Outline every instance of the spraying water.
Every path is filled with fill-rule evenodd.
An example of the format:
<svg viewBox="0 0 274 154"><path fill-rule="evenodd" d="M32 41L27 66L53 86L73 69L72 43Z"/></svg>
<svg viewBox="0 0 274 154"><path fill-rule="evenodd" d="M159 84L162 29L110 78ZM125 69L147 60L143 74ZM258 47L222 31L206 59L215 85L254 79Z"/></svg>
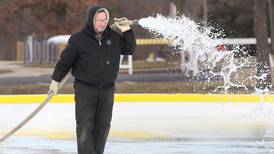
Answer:
<svg viewBox="0 0 274 154"><path fill-rule="evenodd" d="M247 58L236 58L236 53L240 53L244 54L246 52L244 48L239 45L233 45L230 51L218 51L217 46L221 45L226 36L222 30L211 27L201 26L201 24L196 23L192 20L183 15L175 18L165 17L161 15L157 15L154 17L141 18L138 22L142 27L147 29L157 37L162 37L173 41L170 45L173 49L183 53L188 53L190 61L186 66L186 73L191 73L195 76L200 75L204 76L208 82L217 77L222 77L224 84L216 88L215 91L227 93L230 88L234 87L239 89L248 90L248 87L252 87L260 93L265 92L269 92L268 88L262 91L258 91L255 86L255 80L258 78L264 78L264 76L256 77L255 72L249 74L244 77L239 77L238 73L244 69L253 67L255 63L251 61Z"/></svg>
<svg viewBox="0 0 274 154"><path fill-rule="evenodd" d="M187 51L190 61L186 67L187 72L193 72L193 76L203 74L207 79L209 86L214 77L221 77L224 85L217 86L215 90L216 92L227 93L233 88L240 89L246 93L251 89L260 96L263 96L260 94L270 93L269 87L262 89L256 88L256 82L259 80L265 81L267 74L263 74L259 76L256 75L256 62L254 57L242 56L247 54L248 49L247 49L239 44L231 45L229 51L220 51L216 48L218 45L222 45L226 37L227 37L222 30L211 27L204 27L183 15L179 17L173 18L165 17L161 15L156 15L158 16L145 18L139 20L139 25L147 29L158 37L162 37L173 41L170 45L173 49L183 53ZM260 103L258 110L272 120L274 119L269 116L274 111L265 107ZM263 97L260 102L264 102ZM237 56L240 52L241 56ZM267 136L268 132L264 135Z"/></svg>

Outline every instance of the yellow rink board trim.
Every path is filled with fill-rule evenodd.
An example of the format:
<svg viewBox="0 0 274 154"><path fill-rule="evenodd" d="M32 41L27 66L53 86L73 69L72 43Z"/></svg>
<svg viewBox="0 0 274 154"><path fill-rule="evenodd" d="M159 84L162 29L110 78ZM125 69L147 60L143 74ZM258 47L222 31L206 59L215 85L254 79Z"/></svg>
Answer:
<svg viewBox="0 0 274 154"><path fill-rule="evenodd" d="M45 130L31 129L29 130L20 131L14 135L21 136L27 136L36 137L34 136L45 137L51 139L75 139L76 137L76 133L73 131L54 132L47 131ZM165 135L154 133L149 131L133 130L110 130L110 134L109 135L110 137L121 138L137 139L141 139L156 138L162 137ZM0 136L4 136L4 132L0 132Z"/></svg>
<svg viewBox="0 0 274 154"><path fill-rule="evenodd" d="M178 102L182 103L187 102L241 102L248 103L269 102L273 102L274 104L274 95L251 95L231 94L115 94L115 102L117 103L136 102L140 103L145 102ZM47 95L0 95L0 104L16 104L35 103L39 103L43 102ZM50 103L74 103L74 95L72 94L61 94L56 96L55 96L51 99Z"/></svg>

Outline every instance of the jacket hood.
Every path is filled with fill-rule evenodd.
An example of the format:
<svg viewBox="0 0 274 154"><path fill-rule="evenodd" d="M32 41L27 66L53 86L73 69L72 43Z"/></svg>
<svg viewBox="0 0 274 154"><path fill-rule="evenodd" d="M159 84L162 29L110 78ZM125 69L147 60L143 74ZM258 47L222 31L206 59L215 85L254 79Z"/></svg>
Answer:
<svg viewBox="0 0 274 154"><path fill-rule="evenodd" d="M107 24L109 20L109 13L107 9L101 6L97 6L99 5L91 7L89 11L87 25L86 25L90 32L94 34L95 32L94 26L95 16L99 11L104 11L106 13L107 19ZM106 25L105 29L107 27Z"/></svg>

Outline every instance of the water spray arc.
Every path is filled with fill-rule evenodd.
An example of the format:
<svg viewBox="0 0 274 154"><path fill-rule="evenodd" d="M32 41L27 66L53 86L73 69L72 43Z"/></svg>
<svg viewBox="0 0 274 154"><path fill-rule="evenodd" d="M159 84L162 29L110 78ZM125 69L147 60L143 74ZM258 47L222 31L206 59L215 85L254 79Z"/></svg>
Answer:
<svg viewBox="0 0 274 154"><path fill-rule="evenodd" d="M225 40L227 37L223 30L221 28L217 28L210 26L204 26L201 24L195 22L189 18L183 15L174 17L166 17L159 14L158 15L140 19L138 20L138 24L142 27L147 29L157 37L166 38L164 39L173 40L170 46L175 52L186 53L189 55L189 62L186 66L186 73L190 72L194 77L205 76L203 80L207 80L209 84L215 78L223 80L224 84L216 88L215 92L228 93L229 89L234 87L239 88L246 90L248 83L253 83L258 78L264 77L263 75L259 77L255 75L249 75L243 79L237 78L239 72L244 70L252 65L254 66L254 62L248 60L244 57L240 57L236 58L238 53L243 54L247 52L245 48L240 45L240 43L237 45L233 45L230 50L218 51L217 46L224 44ZM261 92L256 89L255 85L252 85L256 93L260 94Z"/></svg>

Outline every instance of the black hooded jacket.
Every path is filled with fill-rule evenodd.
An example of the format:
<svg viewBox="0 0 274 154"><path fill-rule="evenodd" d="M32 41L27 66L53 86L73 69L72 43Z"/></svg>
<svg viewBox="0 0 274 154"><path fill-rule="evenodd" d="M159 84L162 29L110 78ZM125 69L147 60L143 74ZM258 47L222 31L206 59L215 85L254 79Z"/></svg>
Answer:
<svg viewBox="0 0 274 154"><path fill-rule="evenodd" d="M89 14L88 21L86 25L83 30L72 35L68 41L67 47L63 51L60 59L56 65L52 77L53 80L60 82L72 67L72 74L76 80L89 84L95 87L101 88L108 87L115 84L114 83L117 77L117 73L119 69L120 56L121 54L126 55L133 54L136 46L135 36L132 30L126 31L121 35L114 31L108 26L106 28L103 32L101 40L97 40L96 34L93 23L94 17L98 10L102 9L104 7L96 6L90 9Z"/></svg>

